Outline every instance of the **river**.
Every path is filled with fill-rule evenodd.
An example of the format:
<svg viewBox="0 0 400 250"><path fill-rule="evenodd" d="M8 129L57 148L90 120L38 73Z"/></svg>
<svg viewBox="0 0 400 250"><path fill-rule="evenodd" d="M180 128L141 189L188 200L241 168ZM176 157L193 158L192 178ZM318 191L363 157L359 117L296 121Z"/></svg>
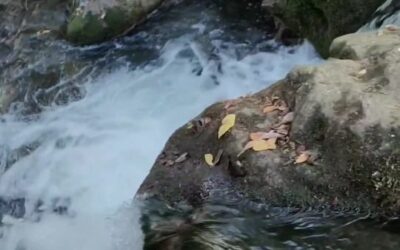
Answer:
<svg viewBox="0 0 400 250"><path fill-rule="evenodd" d="M43 105L40 113L20 112L25 104L14 105L10 112L0 116L0 135L1 157L0 196L11 208L4 202L0 244L1 250L102 250L143 249L143 236L139 220L140 216L138 206L132 199L137 189L148 173L156 157L173 131L198 114L205 108L215 102L255 92L264 88L283 77L296 65L320 63L319 57L308 43L292 47L281 46L250 20L222 15L217 6L208 1L192 2L156 16L133 34L101 45L81 48L63 46L64 53L73 53L90 59L90 70L83 83L78 85L79 98L74 98L74 91L57 94L72 97L61 103L55 99ZM310 219L288 217L285 222L280 221L269 234L276 234L291 219L305 228L315 226ZM296 243L288 237L283 237L278 247L286 246L295 248ZM11 160L14 150L25 148L25 153ZM52 88L62 87L72 82L65 79Z"/></svg>

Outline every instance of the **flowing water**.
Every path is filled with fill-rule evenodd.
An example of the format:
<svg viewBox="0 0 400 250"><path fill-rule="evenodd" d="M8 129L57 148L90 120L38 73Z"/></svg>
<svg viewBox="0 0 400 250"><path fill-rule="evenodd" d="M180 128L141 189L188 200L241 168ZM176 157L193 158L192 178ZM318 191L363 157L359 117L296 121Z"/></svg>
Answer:
<svg viewBox="0 0 400 250"><path fill-rule="evenodd" d="M0 116L0 214L2 218L0 229L0 250L100 250L143 249L143 237L138 206L131 200L150 169L154 160L173 131L198 114L206 107L214 102L254 92L263 88L281 78L296 65L318 63L319 58L308 43L293 47L279 46L251 21L223 15L215 5L206 1L198 2L194 1L156 16L133 35L104 44L80 49L63 45L59 53L73 54L90 62L81 70L87 72L81 85L65 78L47 92L33 93L37 96L49 93L44 102L36 98L34 104L23 100L13 104L9 113ZM310 240L304 240L307 244L297 247L313 247L312 235L325 239L327 228L337 224L329 220L318 221L321 215L308 214L304 217L278 214L273 222L262 213L247 212L239 216L234 207L227 206L216 210L210 205L210 216L220 220L202 239L213 249L232 249L235 243L238 249L296 248L296 239L309 235ZM240 241L224 241L223 235L234 235L242 230ZM41 112L26 112L26 106L33 105L40 106ZM74 91L65 87L74 84ZM345 217L338 224L348 222ZM153 211L155 220L160 215ZM226 214L236 215L233 219Z"/></svg>

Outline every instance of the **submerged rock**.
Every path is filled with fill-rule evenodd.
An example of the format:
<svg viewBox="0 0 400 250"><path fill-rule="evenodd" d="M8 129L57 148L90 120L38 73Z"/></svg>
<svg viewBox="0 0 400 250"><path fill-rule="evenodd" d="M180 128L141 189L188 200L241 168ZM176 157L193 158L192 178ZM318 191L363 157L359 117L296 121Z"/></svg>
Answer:
<svg viewBox="0 0 400 250"><path fill-rule="evenodd" d="M317 66L301 67L292 71L285 79L256 94L223 103L218 103L208 108L195 120L177 130L169 140L137 194L139 198L155 197L170 204L187 203L197 206L211 199L247 199L266 202L277 206L352 208L388 213L398 213L400 192L400 103L398 97L400 93L400 45L387 42L396 37L400 38L400 32L391 32L354 34L339 38L333 42L331 56L336 56ZM277 149L259 152L249 150L240 155L252 132L267 132L271 130L284 133L276 128L283 123L290 124L290 134L277 140ZM229 114L236 113L236 124L229 133L218 139L217 134L222 118ZM262 109L273 99L287 104L289 110L275 111L265 114ZM211 168L204 160L204 155L210 153L215 156L222 149L223 153L217 165ZM290 111L295 115L292 122L285 113ZM175 161L184 152L186 156L184 161ZM307 154L306 159L298 160L302 154Z"/></svg>
<svg viewBox="0 0 400 250"><path fill-rule="evenodd" d="M132 28L144 19L147 15L158 7L164 0L82 0L73 13L69 21L67 29L67 39L78 44L91 44L100 42L118 35L120 35Z"/></svg>

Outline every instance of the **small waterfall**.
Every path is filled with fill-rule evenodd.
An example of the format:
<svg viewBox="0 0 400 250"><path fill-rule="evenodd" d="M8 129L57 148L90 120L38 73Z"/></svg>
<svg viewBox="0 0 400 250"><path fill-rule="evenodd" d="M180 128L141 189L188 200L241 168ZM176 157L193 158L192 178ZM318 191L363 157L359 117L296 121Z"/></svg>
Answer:
<svg viewBox="0 0 400 250"><path fill-rule="evenodd" d="M214 102L258 91L281 78L296 65L319 62L318 56L308 43L295 47L283 47L268 39L264 32L240 20L224 21L215 7L206 0L199 3L184 5L156 18L142 27L137 34L107 44L73 51L80 57L93 57L92 65L108 65L91 71L79 89L82 96L59 103L51 100L42 105L40 114L18 112L21 105L14 105L11 113L0 116L0 213L2 218L0 229L0 250L114 250L141 249L142 239L137 205L132 203L132 198L172 132ZM62 89L72 81L62 81L52 89Z"/></svg>

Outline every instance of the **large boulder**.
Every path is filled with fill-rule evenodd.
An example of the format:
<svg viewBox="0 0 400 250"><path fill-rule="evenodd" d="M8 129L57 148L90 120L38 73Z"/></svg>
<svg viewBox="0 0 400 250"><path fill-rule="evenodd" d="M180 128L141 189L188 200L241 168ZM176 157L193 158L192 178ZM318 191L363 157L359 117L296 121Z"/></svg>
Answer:
<svg viewBox="0 0 400 250"><path fill-rule="evenodd" d="M210 199L224 199L224 194L281 206L353 208L384 213L398 213L400 206L400 102L398 97L400 93L400 44L387 47L388 41L395 37L400 38L400 31L358 33L337 39L332 46L332 56L340 55L340 59L332 58L320 65L303 67L294 70L284 79L264 90L253 95L213 105L188 124L177 130L167 143L138 192L137 197L142 198L154 197L169 204L188 203L197 207ZM278 149L256 152L250 149L240 155L248 141L251 132L282 132L276 144ZM236 114L235 126L219 140L216 136L222 119L228 114ZM216 156L218 151L223 154L216 166L211 167L206 163L204 155L210 153ZM262 108L270 107L271 103L279 104L280 109L265 114ZM350 54L339 51L355 51ZM289 134L285 135L288 128Z"/></svg>
<svg viewBox="0 0 400 250"><path fill-rule="evenodd" d="M333 39L339 36L357 31L362 26L369 21L375 11L385 0L296 0L264 0L263 5L266 9L278 18L282 22L292 30L296 32L301 36L310 40L323 57L327 57L329 53L329 47Z"/></svg>
<svg viewBox="0 0 400 250"><path fill-rule="evenodd" d="M147 15L158 7L164 0L82 0L73 13L69 21L67 29L67 39L78 44L91 44L100 42L118 35L120 35L129 30L143 20Z"/></svg>

